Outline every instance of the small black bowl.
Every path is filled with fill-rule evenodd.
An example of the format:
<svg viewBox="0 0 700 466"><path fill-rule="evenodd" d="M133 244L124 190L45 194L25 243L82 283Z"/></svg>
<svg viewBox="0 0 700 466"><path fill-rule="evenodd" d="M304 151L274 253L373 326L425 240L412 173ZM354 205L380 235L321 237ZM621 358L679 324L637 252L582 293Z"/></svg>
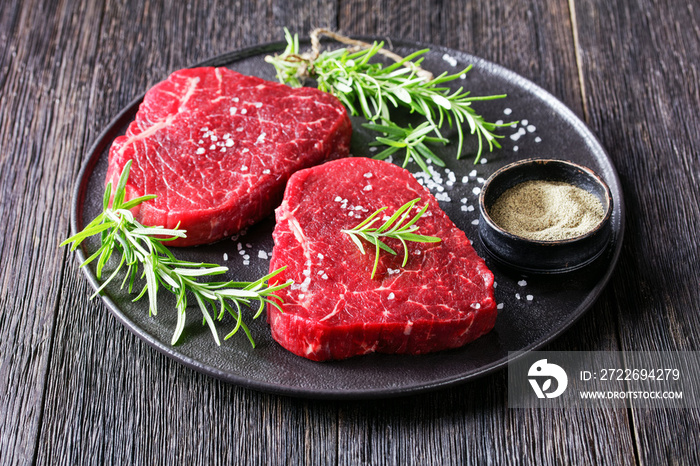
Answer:
<svg viewBox="0 0 700 466"><path fill-rule="evenodd" d="M480 217L479 228L479 235L488 252L501 263L523 272L534 273L562 273L578 269L592 262L603 252L611 237L611 215L613 208L612 196L606 183L590 169L567 161L543 159L529 159L513 163L498 170L484 183L479 200ZM604 216L600 223L590 231L580 236L563 240L547 241L535 240L516 235L501 228L489 217L489 212L497 199L507 190L521 183L533 180L540 180L564 182L581 188L595 195L601 201L604 211Z"/></svg>

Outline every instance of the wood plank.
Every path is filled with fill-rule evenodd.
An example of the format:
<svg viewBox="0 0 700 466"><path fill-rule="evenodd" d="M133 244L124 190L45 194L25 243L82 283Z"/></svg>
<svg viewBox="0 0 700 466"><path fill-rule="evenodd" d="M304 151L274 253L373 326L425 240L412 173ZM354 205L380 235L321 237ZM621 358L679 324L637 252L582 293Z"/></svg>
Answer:
<svg viewBox="0 0 700 466"><path fill-rule="evenodd" d="M129 333L107 311L100 301L88 301L91 292L73 257L67 257L61 270L62 251L53 270L64 275L60 295L55 288L50 296L58 296L55 329L36 456L38 464L114 464L229 464L245 460L253 464L279 464L299 461L316 464L335 456L335 407L312 411L309 402L254 393L201 375L169 360ZM69 150L57 150L53 155L71 165L60 169L64 189L54 195L67 211L73 184L88 145L123 106L171 71L236 48L282 38L282 25L301 31L316 25L333 26L335 7L319 2L292 2L282 7L273 2L227 4L223 2L191 6L161 2L107 2L102 10L82 10L81 1L62 3L55 17L67 19L66 29L75 39L57 37L54 49L72 48L70 40L86 41L92 48L71 51L76 55L62 64L72 77L80 76L80 92L69 86L53 90L62 101L72 102L71 111L54 122L56 128L80 128L81 134L62 134L60 140L76 144ZM68 234L67 217L54 233L50 248ZM33 17L25 27L39 29L41 22ZM34 446L31 440L24 442L30 455ZM8 445L17 442L8 436ZM43 12L44 5L34 7Z"/></svg>
<svg viewBox="0 0 700 466"><path fill-rule="evenodd" d="M99 21L99 11L89 7L67 10L65 2L31 2L3 2L0 8L1 51L0 100L0 146L2 150L0 185L2 191L0 249L0 260L3 266L2 289L0 293L0 426L0 448L3 464L25 464L33 461L43 412L43 397L65 257L65 252L56 248L59 241L68 230L69 211L72 177L81 162L75 155L82 151L85 136L84 119L79 117L89 96L85 75L73 67L73 56L79 56L88 70L96 47L86 36L73 33L69 11L90 21Z"/></svg>
<svg viewBox="0 0 700 466"><path fill-rule="evenodd" d="M591 125L615 161L626 193L627 211L627 232L622 259L612 285L616 292L614 307L619 316L622 347L628 350L694 350L698 348L700 270L698 266L700 237L700 167L697 160L700 149L700 93L698 89L700 56L700 7L694 2L668 0L657 2L576 2L583 76L587 91ZM641 464L698 464L700 416L697 410L654 410L634 409L632 413Z"/></svg>
<svg viewBox="0 0 700 466"><path fill-rule="evenodd" d="M309 402L254 393L201 375L169 360L130 334L107 311L100 301L88 301L91 292L72 257L66 259L45 397L45 408L36 458L40 464L120 463L125 464L230 464L244 459L252 464L281 464L299 461L316 464L335 456L335 407L312 410ZM70 30L79 38L89 38L94 48L65 64L84 76L86 92L77 96L72 89L61 89L60 99L77 100L71 115L63 115L59 125L72 125L77 117L85 133L76 138L81 147L61 154L74 165L64 171L66 205L86 146L125 104L171 71L239 47L281 39L284 24L295 30L307 30L313 25L333 26L335 8L322 2L294 2L283 10L271 2L230 5L226 2L195 6L148 1L125 4L107 2L102 12L82 12L79 2L63 4L61 17L71 18ZM170 18L166 28L159 23L164 16ZM61 236L69 234L65 223L59 231Z"/></svg>
<svg viewBox="0 0 700 466"><path fill-rule="evenodd" d="M627 412L623 410L589 410L582 412L508 410L505 372L475 382L436 393L378 404L351 404L342 406L339 415L339 457L345 459L347 464L363 463L380 464L423 464L431 458L439 458L459 464L509 463L520 464L634 464L635 458ZM341 2L339 28L347 34L374 34L438 44L466 51L508 67L552 92L580 116L584 115L568 7L566 2L453 2L354 2ZM547 349L552 350L617 350L619 346L615 321L612 312L615 294L608 291L580 322ZM598 429L605 424L609 429Z"/></svg>

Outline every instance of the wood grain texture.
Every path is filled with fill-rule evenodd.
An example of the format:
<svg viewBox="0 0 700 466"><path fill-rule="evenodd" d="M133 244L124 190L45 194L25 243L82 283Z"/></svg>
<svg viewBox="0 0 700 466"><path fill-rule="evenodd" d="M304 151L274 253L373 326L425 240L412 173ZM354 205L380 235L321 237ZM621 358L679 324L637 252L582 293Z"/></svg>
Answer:
<svg viewBox="0 0 700 466"><path fill-rule="evenodd" d="M74 33L70 18L61 14L62 4L48 3L29 8L6 2L1 7L3 49L0 105L3 113L0 123L2 210L0 257L3 267L2 289L0 293L0 429L0 447L3 462L22 464L31 462L34 457L44 408L44 394L58 304L66 253L55 247L67 231L72 177L80 165L79 156L85 139L84 114L89 93L81 70L73 67L72 54L83 55L85 70L90 65L95 46L86 36Z"/></svg>
<svg viewBox="0 0 700 466"><path fill-rule="evenodd" d="M377 418L375 413L358 407L352 422L344 424L342 409L339 440L340 449L350 458L374 464L384 457L391 458L390 464L425 464L426 458L444 457L460 464L484 464L491 461L497 464L590 464L601 463L634 464L634 443L626 411L591 411L570 416L552 412L534 413L507 409L505 374L497 374L480 383L424 396L409 402L409 409L400 401L384 416ZM378 35L428 42L464 50L512 69L547 89L582 117L583 111L569 12L565 2L434 2L367 2L342 2L339 29L350 34L370 34L373 27ZM619 346L616 324L611 314L610 293L606 293L586 316L548 350L617 350ZM414 425L423 421L430 425L430 438L420 434L425 430ZM483 422L491 417L495 419L487 427ZM453 418L453 422L439 423L446 417ZM608 425L609 429L597 429L598 425ZM407 421L395 426L397 418ZM419 15L416 11L433 12ZM344 439L351 444L343 446Z"/></svg>
<svg viewBox="0 0 700 466"><path fill-rule="evenodd" d="M580 53L590 112L590 124L614 159L626 193L627 211L627 232L623 254L611 287L616 290L614 309L619 318L621 346L627 350L699 350L698 329L700 325L700 269L699 265L700 217L698 206L700 199L700 128L699 124L700 8L696 2L667 0L659 2L577 2L576 15L580 32ZM631 414L636 437L639 459L642 464L699 464L698 437L700 414L695 410L654 410L634 409Z"/></svg>
<svg viewBox="0 0 700 466"><path fill-rule="evenodd" d="M553 93L589 124L613 157L625 188L628 211L624 253L612 283L591 310L547 350L697 350L700 324L699 213L700 189L700 23L697 2L678 0L612 2L565 0L393 1L247 1L169 2L162 0L83 2L76 0L15 0L0 3L0 230L0 262L3 266L0 312L0 464L467 464L698 464L700 414L691 410L623 410L533 411L508 409L506 373L497 373L465 385L412 397L370 402L320 402L258 393L205 377L162 356L128 332L92 294L73 257L56 245L69 234L69 209L73 185L89 145L122 107L172 71L231 50L281 39L283 26L303 35L318 25L351 34L381 35L448 46L480 56L514 70Z"/></svg>

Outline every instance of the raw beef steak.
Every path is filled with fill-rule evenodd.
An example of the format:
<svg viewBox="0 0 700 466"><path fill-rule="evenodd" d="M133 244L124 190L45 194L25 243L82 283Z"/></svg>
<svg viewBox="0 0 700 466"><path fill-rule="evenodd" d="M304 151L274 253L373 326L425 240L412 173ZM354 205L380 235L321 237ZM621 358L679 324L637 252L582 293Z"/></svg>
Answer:
<svg viewBox="0 0 700 466"><path fill-rule="evenodd" d="M128 160L133 160L127 190L127 198L156 193L157 199L143 204L134 211L136 219L147 225L157 225L173 228L178 224L187 231L187 238L168 243L179 246L209 243L233 234L269 215L280 201L286 181L295 171L335 158L347 156L352 128L346 110L338 100L329 94L310 88L293 89L284 85L237 73L225 68L196 68L178 71L148 91L125 135L116 139L109 153L109 164L106 180L114 185Z"/></svg>
<svg viewBox="0 0 700 466"><path fill-rule="evenodd" d="M469 241L440 208L436 200L408 171L386 162L365 158L346 158L294 173L287 186L283 202L277 210L271 271L286 264L287 268L278 277L282 280L293 280L294 284L278 292L284 300L283 313L268 307L268 319L274 339L293 353L317 361L345 358L375 352L419 354L461 346L490 331L495 324L496 314L493 292L493 275L473 249ZM365 242L367 255L363 255L343 229L351 229L379 208L387 206L389 215L407 202L417 198L423 199L414 206L413 215L428 202L428 211L418 220L419 234L441 237L440 243L407 242L409 257L406 266L402 268L403 248L398 240L387 239L385 243L397 252L395 256L382 251L374 279L370 278L374 262L374 246Z"/></svg>

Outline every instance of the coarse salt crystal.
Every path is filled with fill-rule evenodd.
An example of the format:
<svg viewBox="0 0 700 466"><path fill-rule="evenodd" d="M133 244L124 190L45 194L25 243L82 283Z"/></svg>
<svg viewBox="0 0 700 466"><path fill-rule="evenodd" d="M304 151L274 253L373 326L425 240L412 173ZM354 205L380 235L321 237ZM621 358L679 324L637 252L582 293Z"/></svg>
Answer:
<svg viewBox="0 0 700 466"><path fill-rule="evenodd" d="M257 102L253 105L257 108L261 108L263 106L262 102Z"/></svg>
<svg viewBox="0 0 700 466"><path fill-rule="evenodd" d="M504 109L503 113L506 115L510 115L512 113L512 109L508 108Z"/></svg>
<svg viewBox="0 0 700 466"><path fill-rule="evenodd" d="M474 195L479 195L481 191L481 188L477 187L474 187L472 191Z"/></svg>
<svg viewBox="0 0 700 466"><path fill-rule="evenodd" d="M395 298L395 294L392 292L388 295L387 299L389 300L393 300Z"/></svg>
<svg viewBox="0 0 700 466"><path fill-rule="evenodd" d="M234 145L234 141L231 139L227 139L225 145L227 147L232 147Z"/></svg>
<svg viewBox="0 0 700 466"><path fill-rule="evenodd" d="M368 172L363 175L366 178L370 178L374 175L370 172Z"/></svg>
<svg viewBox="0 0 700 466"><path fill-rule="evenodd" d="M224 261L228 261L228 254L226 253L224 253L223 256Z"/></svg>
<svg viewBox="0 0 700 466"><path fill-rule="evenodd" d="M477 219L474 220L470 223L473 225L477 225L479 224L479 220Z"/></svg>
<svg viewBox="0 0 700 466"><path fill-rule="evenodd" d="M477 172L476 170L472 170L469 174L470 177L475 177L477 176Z"/></svg>
<svg viewBox="0 0 700 466"><path fill-rule="evenodd" d="M532 301L534 298L534 296L532 295L527 295L526 298L528 301Z"/></svg>
<svg viewBox="0 0 700 466"><path fill-rule="evenodd" d="M199 154L200 155L205 153L205 149L200 147L200 148L197 149L196 154Z"/></svg>
<svg viewBox="0 0 700 466"><path fill-rule="evenodd" d="M269 169L265 169L261 172L264 174L269 174L271 173Z"/></svg>
<svg viewBox="0 0 700 466"><path fill-rule="evenodd" d="M527 129L528 132L533 132L537 129L536 128L534 125L528 125L526 129Z"/></svg>
<svg viewBox="0 0 700 466"><path fill-rule="evenodd" d="M366 185L363 189L363 191L371 191L373 189L371 185Z"/></svg>
<svg viewBox="0 0 700 466"><path fill-rule="evenodd" d="M216 145L212 144L209 148L210 150L214 150L216 149Z"/></svg>
<svg viewBox="0 0 700 466"><path fill-rule="evenodd" d="M538 143L542 141L542 140L539 136L535 138L535 142Z"/></svg>
<svg viewBox="0 0 700 466"><path fill-rule="evenodd" d="M268 259L268 255L265 251L261 250L258 253L258 257L262 259Z"/></svg>
<svg viewBox="0 0 700 466"><path fill-rule="evenodd" d="M498 310L502 310L504 307L504 303L498 303L500 304L496 304L498 305L496 306Z"/></svg>
<svg viewBox="0 0 700 466"><path fill-rule="evenodd" d="M521 280L517 282L518 285L522 287L527 285L527 281L525 280Z"/></svg>
<svg viewBox="0 0 700 466"><path fill-rule="evenodd" d="M446 53L442 56L442 59L447 62L450 66L454 67L457 66L457 60L453 57Z"/></svg>
<svg viewBox="0 0 700 466"><path fill-rule="evenodd" d="M247 114L247 109L243 108L245 109L242 109L240 113L243 114Z"/></svg>

